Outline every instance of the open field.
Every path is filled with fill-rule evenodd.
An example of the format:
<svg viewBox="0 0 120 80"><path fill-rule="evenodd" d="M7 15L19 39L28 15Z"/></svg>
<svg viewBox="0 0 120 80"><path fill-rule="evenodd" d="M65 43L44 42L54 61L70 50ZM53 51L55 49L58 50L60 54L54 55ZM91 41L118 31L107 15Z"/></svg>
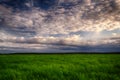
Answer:
<svg viewBox="0 0 120 80"><path fill-rule="evenodd" d="M120 80L120 54L51 54L36 54L38 55L30 54L31 55L25 54L19 54L17 55L0 55L0 80Z"/></svg>

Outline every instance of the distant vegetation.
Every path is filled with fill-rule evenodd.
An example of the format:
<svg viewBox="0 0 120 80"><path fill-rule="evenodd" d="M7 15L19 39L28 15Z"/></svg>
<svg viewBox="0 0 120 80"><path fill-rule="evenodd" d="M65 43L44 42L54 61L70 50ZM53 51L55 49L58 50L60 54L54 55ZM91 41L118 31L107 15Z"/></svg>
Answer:
<svg viewBox="0 0 120 80"><path fill-rule="evenodd" d="M74 54L76 55L70 54L61 54L57 55L53 54L53 55L48 54L44 55L44 54L39 55L29 54L31 55L25 54L20 54L16 55L0 55L0 80L120 80L120 55L118 54Z"/></svg>

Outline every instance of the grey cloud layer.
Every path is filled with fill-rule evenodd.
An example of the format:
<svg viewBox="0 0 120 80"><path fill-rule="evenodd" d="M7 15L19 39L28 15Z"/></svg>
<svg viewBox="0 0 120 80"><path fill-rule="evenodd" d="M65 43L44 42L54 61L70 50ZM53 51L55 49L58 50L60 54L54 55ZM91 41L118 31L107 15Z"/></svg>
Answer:
<svg viewBox="0 0 120 80"><path fill-rule="evenodd" d="M11 8L6 8L5 6L1 5L0 6L0 37L0 45L4 46L6 43L3 44L2 42L6 42L17 43L22 45L22 43L26 43L25 47L26 46L30 44L32 45L34 44L38 44L45 45L43 44L56 45L70 45L74 46L85 45L91 45L112 44L120 44L120 34L115 34L117 35L113 37L112 35L105 39L106 38L98 38L100 37L100 33L105 30L107 31L111 31L116 29L120 29L120 0L100 0L96 1L88 0L59 0L58 3L48 10L45 10L39 9L36 7L32 7L32 10L20 11L13 12L13 9ZM80 32L78 31L91 32L94 34L89 36L88 37L92 36L90 37L92 38L87 39L81 36L81 34L70 34L73 33ZM55 36L50 36L52 35L57 35ZM62 35L59 37L57 36ZM40 45L39 48L41 48Z"/></svg>

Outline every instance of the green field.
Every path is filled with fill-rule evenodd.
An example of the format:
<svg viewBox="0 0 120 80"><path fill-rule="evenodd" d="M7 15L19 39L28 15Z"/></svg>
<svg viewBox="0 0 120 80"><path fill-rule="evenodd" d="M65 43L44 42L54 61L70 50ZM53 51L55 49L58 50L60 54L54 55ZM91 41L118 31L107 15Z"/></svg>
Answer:
<svg viewBox="0 0 120 80"><path fill-rule="evenodd" d="M120 80L120 55L118 54L51 54L38 54L40 55L36 54L37 55L32 54L28 55L28 54L20 54L16 55L0 55L0 80Z"/></svg>

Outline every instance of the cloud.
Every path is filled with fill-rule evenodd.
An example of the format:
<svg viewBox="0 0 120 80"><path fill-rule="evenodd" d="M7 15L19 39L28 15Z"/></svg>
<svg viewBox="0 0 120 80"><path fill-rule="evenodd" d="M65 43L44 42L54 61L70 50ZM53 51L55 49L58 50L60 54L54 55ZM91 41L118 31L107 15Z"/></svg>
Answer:
<svg viewBox="0 0 120 80"><path fill-rule="evenodd" d="M19 4L21 5L13 6L9 6L7 2L14 2L11 0L6 0L7 5L2 0L0 3L0 30L0 46L6 46L6 44L10 44L9 48L10 47L12 47L14 43L14 47L37 48L37 49L42 48L46 48L52 45L56 47L55 45L62 46L62 45L67 46L87 46L92 45L90 46L100 45L115 44L119 44L120 42L119 38L120 38L119 33L112 32L113 31L117 29L120 30L120 13L119 15L120 9L120 0L101 0L97 1L87 0L58 0L54 1L48 0L48 3L44 0L42 5L37 6L39 5L35 2L39 2L39 0L35 0L37 1L32 3L33 5L31 6L30 2L24 1ZM107 37L102 34L103 31L111 31L111 34L111 35ZM80 32L87 32L83 34L87 36L82 36ZM32 8L26 10L25 6L26 7ZM49 5L45 9L45 4ZM25 8L25 10L22 9ZM1 42L5 41L4 42L4 43ZM91 33L93 34L88 34Z"/></svg>

